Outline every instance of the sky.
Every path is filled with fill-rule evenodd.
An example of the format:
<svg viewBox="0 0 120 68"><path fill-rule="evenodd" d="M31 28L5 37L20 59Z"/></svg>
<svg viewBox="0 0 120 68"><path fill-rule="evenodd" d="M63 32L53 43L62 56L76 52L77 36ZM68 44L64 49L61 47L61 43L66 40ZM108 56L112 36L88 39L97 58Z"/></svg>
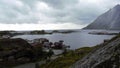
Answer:
<svg viewBox="0 0 120 68"><path fill-rule="evenodd" d="M91 23L100 15L104 13L115 6L115 5L120 4L120 0L0 0L0 30L43 30L60 29L80 29L86 26Z"/></svg>

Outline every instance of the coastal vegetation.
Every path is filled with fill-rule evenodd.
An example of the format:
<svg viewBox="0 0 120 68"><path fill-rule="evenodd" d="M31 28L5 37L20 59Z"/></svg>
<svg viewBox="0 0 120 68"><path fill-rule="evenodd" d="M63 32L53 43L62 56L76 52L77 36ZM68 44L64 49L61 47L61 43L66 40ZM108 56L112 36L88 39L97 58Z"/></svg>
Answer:
<svg viewBox="0 0 120 68"><path fill-rule="evenodd" d="M34 31L30 31L30 34L53 34L49 32L47 32L44 30L39 31L41 30L36 30Z"/></svg>
<svg viewBox="0 0 120 68"><path fill-rule="evenodd" d="M40 68L69 68L72 64L81 59L85 56L90 52L99 46L95 46L93 47L85 47L79 48L75 50L66 50L68 51L64 54L61 54L60 57L59 57L54 60L52 60L44 64L40 65Z"/></svg>

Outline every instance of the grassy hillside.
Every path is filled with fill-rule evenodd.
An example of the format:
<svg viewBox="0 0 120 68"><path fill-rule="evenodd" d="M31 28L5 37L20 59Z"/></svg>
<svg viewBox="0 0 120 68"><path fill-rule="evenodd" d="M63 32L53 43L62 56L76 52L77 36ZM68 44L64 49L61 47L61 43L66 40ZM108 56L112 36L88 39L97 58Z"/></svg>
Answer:
<svg viewBox="0 0 120 68"><path fill-rule="evenodd" d="M40 68L68 68L74 63L78 60L79 60L89 53L90 52L98 46L93 46L95 47L85 47L74 50L76 51L71 50L66 53L67 54L60 56L62 57L59 57L56 59L52 61L48 62L47 63L40 66Z"/></svg>

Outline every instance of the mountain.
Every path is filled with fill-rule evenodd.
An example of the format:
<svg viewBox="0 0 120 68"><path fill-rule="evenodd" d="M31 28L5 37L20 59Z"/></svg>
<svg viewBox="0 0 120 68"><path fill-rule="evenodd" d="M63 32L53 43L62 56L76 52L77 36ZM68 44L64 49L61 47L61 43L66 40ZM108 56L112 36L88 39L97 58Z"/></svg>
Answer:
<svg viewBox="0 0 120 68"><path fill-rule="evenodd" d="M115 37L110 40L108 40L103 43L97 46L100 46L98 47L92 51L82 59L78 61L69 68L120 68L120 35L119 35Z"/></svg>
<svg viewBox="0 0 120 68"><path fill-rule="evenodd" d="M83 29L102 29L115 30L120 30L120 5L119 4L117 5L108 11L101 15L92 23Z"/></svg>

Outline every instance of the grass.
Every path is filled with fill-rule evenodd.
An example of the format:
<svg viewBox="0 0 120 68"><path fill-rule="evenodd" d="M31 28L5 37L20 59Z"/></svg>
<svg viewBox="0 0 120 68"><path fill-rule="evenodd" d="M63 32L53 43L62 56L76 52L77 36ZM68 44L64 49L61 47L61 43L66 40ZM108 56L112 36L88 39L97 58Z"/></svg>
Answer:
<svg viewBox="0 0 120 68"><path fill-rule="evenodd" d="M97 47L98 46L93 46L95 47L85 47L74 50L76 51L71 50L66 53L64 57L62 54L62 56L57 58L57 59L54 60L41 65L40 68L68 68L77 61L81 59L86 55Z"/></svg>

